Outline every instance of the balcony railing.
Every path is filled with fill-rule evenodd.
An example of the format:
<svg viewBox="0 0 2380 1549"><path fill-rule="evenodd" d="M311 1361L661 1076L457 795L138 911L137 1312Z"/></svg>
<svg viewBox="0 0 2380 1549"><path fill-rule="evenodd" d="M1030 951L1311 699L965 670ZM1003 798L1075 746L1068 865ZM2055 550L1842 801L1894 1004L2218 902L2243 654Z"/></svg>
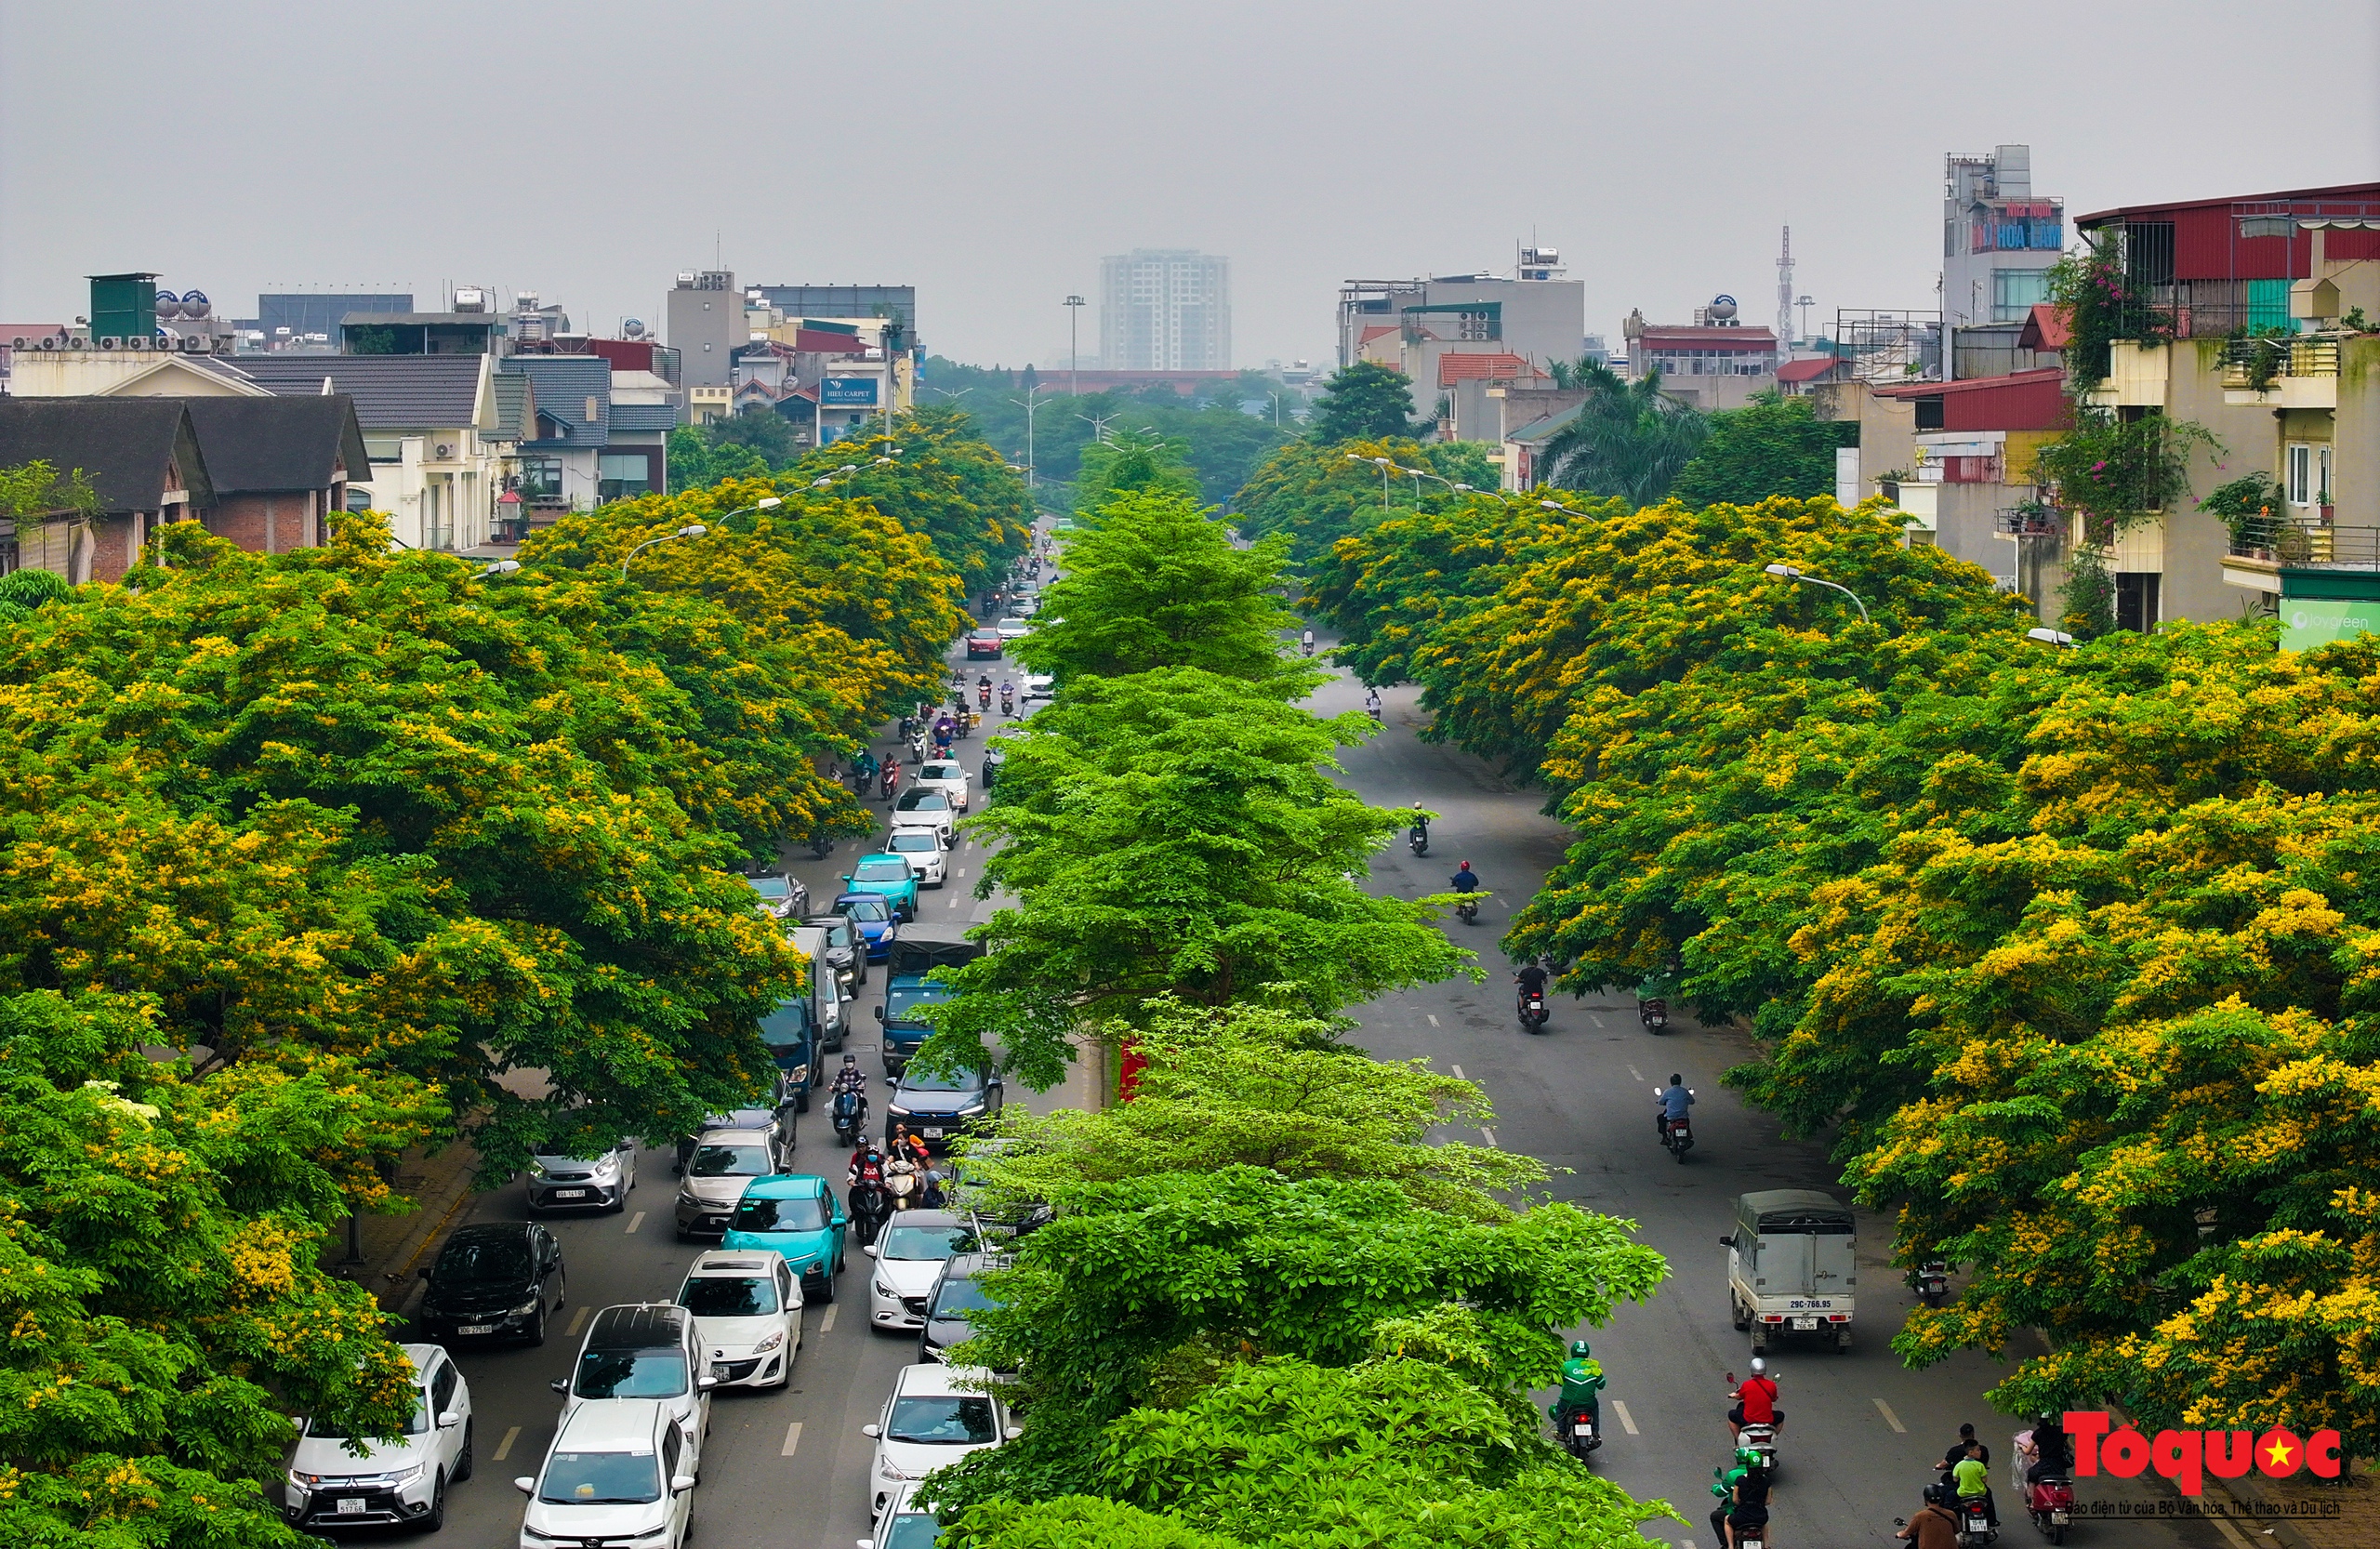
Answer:
<svg viewBox="0 0 2380 1549"><path fill-rule="evenodd" d="M2289 568L2322 568L2380 571L2380 528L2328 525L2310 519L2251 517L2237 524L2229 548L2231 557L2267 561Z"/></svg>
<svg viewBox="0 0 2380 1549"><path fill-rule="evenodd" d="M2249 338L2230 340L2227 346L2223 385L2228 389L2243 390L2283 377L2338 377L2340 366L2339 342L2334 338L2312 337L2293 338Z"/></svg>
<svg viewBox="0 0 2380 1549"><path fill-rule="evenodd" d="M2022 537L2053 536L2063 531L2062 514L2044 509L2010 509L1997 512L1997 531L2003 535Z"/></svg>

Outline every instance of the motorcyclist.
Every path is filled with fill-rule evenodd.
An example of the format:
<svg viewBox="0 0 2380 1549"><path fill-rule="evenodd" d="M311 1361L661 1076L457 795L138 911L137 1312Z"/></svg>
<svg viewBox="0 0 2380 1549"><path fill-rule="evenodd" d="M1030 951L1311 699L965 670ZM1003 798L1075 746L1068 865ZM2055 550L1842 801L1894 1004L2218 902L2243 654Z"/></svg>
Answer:
<svg viewBox="0 0 2380 1549"><path fill-rule="evenodd" d="M1408 836L1427 842L1430 816L1419 800L1412 804L1412 815Z"/></svg>
<svg viewBox="0 0 2380 1549"><path fill-rule="evenodd" d="M862 790L879 773L879 764L872 749L863 749L853 766L855 777Z"/></svg>
<svg viewBox="0 0 2380 1549"><path fill-rule="evenodd" d="M1930 1495L1919 1511L1895 1537L1913 1541L1917 1549L1958 1549L1958 1530L1956 1515L1947 1506L1937 1503Z"/></svg>
<svg viewBox="0 0 2380 1549"><path fill-rule="evenodd" d="M1744 1509L1739 1497L1747 1480L1756 1480L1758 1523L1744 1521L1745 1528L1765 1524L1766 1516L1766 1474L1759 1468L1759 1454L1749 1450L1739 1450L1733 1454L1732 1466L1723 1473L1715 1468L1712 1492L1718 1502L1710 1517L1713 1535L1723 1544L1733 1545L1732 1529Z"/></svg>
<svg viewBox="0 0 2380 1549"><path fill-rule="evenodd" d="M912 1153L897 1146L885 1159L884 1173L886 1185L892 1194L893 1210L909 1209L919 1190L919 1167Z"/></svg>
<svg viewBox="0 0 2380 1549"><path fill-rule="evenodd" d="M1469 894L1481 887L1480 880L1474 872L1468 860L1460 861L1458 872L1450 879L1450 885L1457 893Z"/></svg>
<svg viewBox="0 0 2380 1549"><path fill-rule="evenodd" d="M999 694L1003 716L1013 715L1014 691L1012 682L1004 678L999 686Z"/></svg>
<svg viewBox="0 0 2380 1549"><path fill-rule="evenodd" d="M1657 1094L1657 1134L1665 1140L1670 1124L1687 1119L1687 1111L1696 1100L1693 1094L1684 1087L1681 1075L1673 1072L1669 1087ZM1755 1372L1761 1370L1756 1362Z"/></svg>
<svg viewBox="0 0 2380 1549"><path fill-rule="evenodd" d="M1753 1357L1750 1375L1728 1395L1738 1402L1727 1417L1732 1436L1739 1438L1742 1426L1749 1424L1768 1424L1772 1429L1772 1435L1780 1434L1785 1417L1776 1402L1778 1394L1778 1384L1767 1376L1765 1357Z"/></svg>
<svg viewBox="0 0 2380 1549"><path fill-rule="evenodd" d="M829 1098L848 1091L856 1092L865 1097L867 1089L866 1078L853 1054L846 1053L829 1086Z"/></svg>
<svg viewBox="0 0 2380 1549"><path fill-rule="evenodd" d="M1381 719L1382 704L1379 692L1375 689L1368 689L1365 700L1365 709L1376 721Z"/></svg>
<svg viewBox="0 0 2380 1549"><path fill-rule="evenodd" d="M1561 1384L1558 1396L1547 1409L1548 1417L1559 1425L1567 1415L1582 1410L1599 1424L1599 1394L1607 1382L1599 1362L1593 1358L1590 1343L1582 1338L1572 1343L1561 1369Z"/></svg>
<svg viewBox="0 0 2380 1549"><path fill-rule="evenodd" d="M853 1150L847 1174L847 1184L856 1186L864 1182L880 1185L884 1183L885 1159L881 1151L871 1143L864 1142Z"/></svg>
<svg viewBox="0 0 2380 1549"><path fill-rule="evenodd" d="M904 767L897 757L888 758L883 766L879 779L879 793L882 799L890 801L899 790Z"/></svg>
<svg viewBox="0 0 2380 1549"><path fill-rule="evenodd" d="M2028 1483L2045 1477L2069 1477L2071 1467L2069 1441L2056 1415L2045 1413L2039 1416L2034 1428L2028 1437L2030 1455L2025 1477Z"/></svg>
<svg viewBox="0 0 2380 1549"><path fill-rule="evenodd" d="M895 1124L890 1150L906 1158L922 1167L931 1161L931 1152L922 1138L918 1136L905 1124Z"/></svg>
<svg viewBox="0 0 2380 1549"><path fill-rule="evenodd" d="M1947 1449L1940 1468L1941 1474L1960 1497L1979 1494L1984 1497L1988 1523L1996 1529L1998 1525L1996 1503L1989 1486L1990 1448L1977 1437L1975 1426L1969 1423L1960 1425L1959 1439ZM1964 1465L1970 1462L1980 1463L1980 1471L1970 1476L1962 1472ZM1968 1489L1971 1481L1977 1488Z"/></svg>
<svg viewBox="0 0 2380 1549"><path fill-rule="evenodd" d="M1542 997L1545 992L1550 976L1547 970L1533 960L1520 968L1514 975L1517 985L1517 1002L1525 1006L1532 995Z"/></svg>
<svg viewBox="0 0 2380 1549"><path fill-rule="evenodd" d="M1308 656L1312 655L1316 643L1315 632L1310 628L1303 630L1301 642L1303 654Z"/></svg>
<svg viewBox="0 0 2380 1549"><path fill-rule="evenodd" d="M1749 1466L1742 1468L1733 1482L1725 1528L1725 1542L1732 1549L1741 1536L1754 1535L1765 1527L1768 1519L1769 1474L1758 1465L1758 1454L1754 1453Z"/></svg>
<svg viewBox="0 0 2380 1549"><path fill-rule="evenodd" d="M999 771L1005 761L1005 754L995 748L985 753L980 771L982 788L987 792L994 788Z"/></svg>

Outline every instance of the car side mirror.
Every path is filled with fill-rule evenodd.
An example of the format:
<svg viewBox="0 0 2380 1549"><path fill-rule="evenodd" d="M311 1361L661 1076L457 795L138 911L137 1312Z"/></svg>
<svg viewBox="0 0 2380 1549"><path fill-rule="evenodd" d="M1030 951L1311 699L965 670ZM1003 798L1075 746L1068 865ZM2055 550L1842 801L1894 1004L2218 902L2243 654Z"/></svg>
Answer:
<svg viewBox="0 0 2380 1549"><path fill-rule="evenodd" d="M556 1379L549 1383L550 1390L559 1395L566 1395L569 1384L567 1379Z"/></svg>
<svg viewBox="0 0 2380 1549"><path fill-rule="evenodd" d="M534 1495L536 1482L533 1476L516 1476L512 1482L514 1487L525 1495Z"/></svg>
<svg viewBox="0 0 2380 1549"><path fill-rule="evenodd" d="M427 1265L417 1270L417 1278L425 1281L429 1280L431 1276L431 1268Z"/></svg>
<svg viewBox="0 0 2380 1549"><path fill-rule="evenodd" d="M874 1018L880 1023L884 1021L885 1017L884 1007L879 1006L873 1008Z"/></svg>
<svg viewBox="0 0 2380 1549"><path fill-rule="evenodd" d="M673 1493L682 1494L694 1489L696 1485L695 1476L689 1475L680 1475L672 1477L670 1487Z"/></svg>
<svg viewBox="0 0 2380 1549"><path fill-rule="evenodd" d="M879 1425L872 1423L862 1425L861 1430L863 1435L872 1439L880 1438L881 1431Z"/></svg>
<svg viewBox="0 0 2380 1549"><path fill-rule="evenodd" d="M707 1392L719 1386L719 1378L708 1373L704 1373L696 1377L695 1385L698 1392Z"/></svg>
<svg viewBox="0 0 2380 1549"><path fill-rule="evenodd" d="M852 874L842 874L840 880L848 885L853 880Z"/></svg>
<svg viewBox="0 0 2380 1549"><path fill-rule="evenodd" d="M437 1423L440 1429L452 1429L461 1424L462 1417L459 1411L450 1410L439 1414Z"/></svg>
<svg viewBox="0 0 2380 1549"><path fill-rule="evenodd" d="M1723 1236L1718 1238L1719 1244L1732 1249L1736 1246L1735 1238L1731 1236Z"/></svg>
<svg viewBox="0 0 2380 1549"><path fill-rule="evenodd" d="M878 1256L879 1252L877 1244L870 1243L862 1246L864 1254L872 1258Z"/></svg>

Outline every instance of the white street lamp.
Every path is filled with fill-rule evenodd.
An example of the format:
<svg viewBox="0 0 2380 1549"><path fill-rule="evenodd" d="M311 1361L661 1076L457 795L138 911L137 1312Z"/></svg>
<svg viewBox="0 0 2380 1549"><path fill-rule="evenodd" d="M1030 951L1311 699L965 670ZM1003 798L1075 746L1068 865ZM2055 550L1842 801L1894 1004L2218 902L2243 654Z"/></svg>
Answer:
<svg viewBox="0 0 2380 1549"><path fill-rule="evenodd" d="M673 532L641 542L633 548L621 563L621 577L627 578L629 562L644 549L666 541L704 536L709 529L702 524L689 524ZM747 510L766 508L780 503L775 497L771 497L753 508L744 508Z"/></svg>
<svg viewBox="0 0 2380 1549"><path fill-rule="evenodd" d="M1796 581L1818 586L1840 592L1852 600L1858 610L1863 623L1870 622L1868 612L1859 598L1848 589L1839 584L1812 576L1796 567L1773 562L1764 567L1766 574Z"/></svg>

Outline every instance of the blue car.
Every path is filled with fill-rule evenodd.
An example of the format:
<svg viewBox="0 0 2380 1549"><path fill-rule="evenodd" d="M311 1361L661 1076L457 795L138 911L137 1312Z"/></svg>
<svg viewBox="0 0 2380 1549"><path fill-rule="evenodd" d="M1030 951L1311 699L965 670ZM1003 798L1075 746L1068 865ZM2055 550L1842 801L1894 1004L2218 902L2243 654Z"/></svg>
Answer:
<svg viewBox="0 0 2380 1549"><path fill-rule="evenodd" d="M871 894L883 897L894 906L899 920L913 920L916 917L920 880L917 869L903 854L891 851L861 856L853 873L843 876L847 894Z"/></svg>
<svg viewBox="0 0 2380 1549"><path fill-rule="evenodd" d="M897 906L880 894L869 893L845 893L833 901L832 911L850 920L864 940L868 962L885 961L892 944L898 937Z"/></svg>
<svg viewBox="0 0 2380 1549"><path fill-rule="evenodd" d="M721 1249L773 1251L780 1254L801 1278L805 1300L833 1303L837 1274L842 1269L849 1217L823 1178L813 1175L780 1174L752 1180L741 1194L721 1242Z"/></svg>

